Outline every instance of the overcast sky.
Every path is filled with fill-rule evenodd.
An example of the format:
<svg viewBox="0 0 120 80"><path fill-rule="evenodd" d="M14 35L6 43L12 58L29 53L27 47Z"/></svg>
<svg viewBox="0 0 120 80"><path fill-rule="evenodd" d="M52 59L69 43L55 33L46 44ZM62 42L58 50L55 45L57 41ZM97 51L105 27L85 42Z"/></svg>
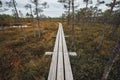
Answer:
<svg viewBox="0 0 120 80"><path fill-rule="evenodd" d="M43 2L46 1L48 3L49 7L50 8L45 9L43 13L41 14L45 14L47 16L54 17L58 17L62 15L63 12L64 14L65 9L63 8L63 4L56 2L59 0L39 0ZM20 10L21 10L24 15L24 17L26 13L29 12L29 11L24 8L25 5L31 1L29 0L16 0L17 4L17 8ZM84 4L83 0L76 0L75 4L77 5L81 5L78 7L81 8L85 7L85 2ZM107 7L105 5L102 5L98 8L105 10ZM7 10L9 11L3 12L1 13L11 14L11 9ZM95 5L97 0L93 0L93 5ZM108 3L113 0L105 0L106 3ZM4 4L5 1L11 1L9 0L2 0L3 4Z"/></svg>

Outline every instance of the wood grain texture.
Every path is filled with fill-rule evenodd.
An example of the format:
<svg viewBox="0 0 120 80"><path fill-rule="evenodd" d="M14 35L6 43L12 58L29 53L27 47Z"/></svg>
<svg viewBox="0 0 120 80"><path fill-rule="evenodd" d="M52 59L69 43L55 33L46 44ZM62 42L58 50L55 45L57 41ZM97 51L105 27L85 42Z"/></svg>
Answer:
<svg viewBox="0 0 120 80"><path fill-rule="evenodd" d="M62 25L63 24L59 23L59 28L57 34L54 48L52 58L52 60L49 73L48 78L48 80L73 80L73 76L70 63L68 49L67 51L67 47L64 34L63 30Z"/></svg>

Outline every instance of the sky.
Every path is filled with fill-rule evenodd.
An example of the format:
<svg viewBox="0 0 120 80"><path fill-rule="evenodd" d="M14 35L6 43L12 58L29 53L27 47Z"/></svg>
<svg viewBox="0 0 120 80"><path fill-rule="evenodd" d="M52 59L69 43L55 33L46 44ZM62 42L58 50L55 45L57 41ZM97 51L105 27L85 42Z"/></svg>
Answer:
<svg viewBox="0 0 120 80"><path fill-rule="evenodd" d="M62 12L63 14L66 10L63 8L63 4L59 3L58 0L40 0L42 4L42 2L47 2L49 6L49 7L43 10L45 11L40 14L43 14L50 17L58 17L62 15ZM17 4L17 9L20 10L21 10L24 15L25 16L28 11L29 13L29 10L26 10L24 7L26 4L30 2L30 0L16 0ZM84 4L83 0L76 0L75 3L75 5L79 5L79 8L77 9L85 7L85 2ZM11 9L10 7L9 10L5 12L0 12L0 14L12 14ZM108 8L104 5L100 5L99 8L104 10ZM3 3L5 8L5 2L7 1L11 1L9 0L1 0ZM106 3L109 3L113 0L105 0ZM93 0L93 4L91 5L95 5L97 0ZM89 6L91 6L90 4ZM7 6L6 8L8 8ZM33 6L34 8L34 5Z"/></svg>

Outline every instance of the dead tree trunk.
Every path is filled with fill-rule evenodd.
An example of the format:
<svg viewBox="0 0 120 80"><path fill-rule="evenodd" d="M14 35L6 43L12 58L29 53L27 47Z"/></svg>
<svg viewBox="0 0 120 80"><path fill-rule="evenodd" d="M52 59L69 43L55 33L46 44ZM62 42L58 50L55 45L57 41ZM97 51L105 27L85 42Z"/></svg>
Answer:
<svg viewBox="0 0 120 80"><path fill-rule="evenodd" d="M107 26L107 24L105 22L104 25L103 30L101 36L99 40L99 43L96 49L99 50L102 44L102 42L104 38Z"/></svg>
<svg viewBox="0 0 120 80"><path fill-rule="evenodd" d="M67 23L66 32L68 32L68 27L70 23L70 7L71 1L69 0L68 5L68 14Z"/></svg>
<svg viewBox="0 0 120 80"><path fill-rule="evenodd" d="M74 0L72 0L72 44L71 45L73 48L74 44L74 40L75 36L74 31L74 24L75 24L74 20L75 22L74 17Z"/></svg>
<svg viewBox="0 0 120 80"><path fill-rule="evenodd" d="M106 18L105 20L104 18L104 23L105 21L104 26L101 38L100 37L99 43L96 49L99 50L102 44L103 39L105 34L107 25L109 18L110 16L111 18L111 14L113 10L113 8L114 8L116 4L115 5L116 1L117 0L114 0L110 10L110 12Z"/></svg>
<svg viewBox="0 0 120 80"><path fill-rule="evenodd" d="M32 11L32 7L30 6L31 17L32 19L31 20L33 31L34 37L36 37L36 35L34 27L34 19Z"/></svg>
<svg viewBox="0 0 120 80"><path fill-rule="evenodd" d="M18 12L16 6L15 0L13 0L13 5L15 9L16 19L18 23L21 23ZM23 29L22 24L20 24L21 31L24 32ZM26 36L23 32L23 34L24 38L23 36L24 40L26 40Z"/></svg>
<svg viewBox="0 0 120 80"><path fill-rule="evenodd" d="M38 11L38 0L36 0L35 4L36 6L36 10L37 20L38 24L37 22L38 26L39 33L38 34L38 38L40 38L41 34L40 25L40 21Z"/></svg>
<svg viewBox="0 0 120 80"><path fill-rule="evenodd" d="M116 46L115 46L111 57L108 62L107 66L106 66L101 80L107 80L107 78L111 70L116 58L118 55L120 48L120 36L116 44Z"/></svg>

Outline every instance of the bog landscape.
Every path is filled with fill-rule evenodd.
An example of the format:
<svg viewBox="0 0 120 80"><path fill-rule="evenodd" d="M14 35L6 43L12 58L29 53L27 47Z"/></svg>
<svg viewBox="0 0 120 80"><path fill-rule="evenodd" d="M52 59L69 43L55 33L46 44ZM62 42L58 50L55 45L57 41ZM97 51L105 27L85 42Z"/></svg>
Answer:
<svg viewBox="0 0 120 80"><path fill-rule="evenodd" d="M27 12L26 13L19 8L20 6L19 0L0 0L0 80L120 80L120 0L62 0L54 0L63 7L63 13L59 16L55 16L52 14L55 17L48 16L42 13L51 6L49 2L53 0L26 0L29 2L22 5ZM84 7L80 7L83 3ZM100 6L106 6L104 8ZM20 0L23 1L25 0Z"/></svg>

